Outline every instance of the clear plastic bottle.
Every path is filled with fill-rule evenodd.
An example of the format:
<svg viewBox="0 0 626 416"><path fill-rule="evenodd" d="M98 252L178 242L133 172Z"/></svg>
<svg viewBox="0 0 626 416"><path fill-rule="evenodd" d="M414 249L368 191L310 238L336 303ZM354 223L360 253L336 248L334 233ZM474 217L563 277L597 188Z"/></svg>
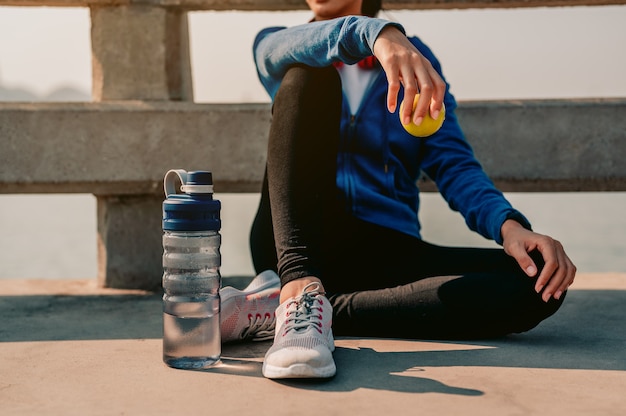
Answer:
<svg viewBox="0 0 626 416"><path fill-rule="evenodd" d="M221 353L220 324L220 304L219 291L221 284L220 268L221 264L220 202L213 199L212 176L210 172L200 171L186 173L182 170L174 170L167 173L164 181L166 196L163 206L163 272L163 361L171 367L185 369L200 369L209 367L219 362ZM184 194L176 194L174 186L176 175L180 180Z"/></svg>

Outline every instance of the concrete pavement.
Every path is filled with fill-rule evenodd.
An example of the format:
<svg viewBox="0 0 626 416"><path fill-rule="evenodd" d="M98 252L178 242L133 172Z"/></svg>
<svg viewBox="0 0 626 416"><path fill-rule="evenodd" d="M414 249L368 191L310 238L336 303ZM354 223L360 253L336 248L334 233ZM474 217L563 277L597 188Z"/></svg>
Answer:
<svg viewBox="0 0 626 416"><path fill-rule="evenodd" d="M224 346L222 365L206 371L186 371L170 369L161 362L161 296L139 291L98 289L95 281L21 280L0 280L0 415L274 415L367 415L426 414L449 415L626 415L626 273L581 274L571 290L561 311L528 333L497 340L462 342L440 342L350 338L338 338L335 358L338 368L337 376L327 381L270 381L261 376L261 362L269 342Z"/></svg>

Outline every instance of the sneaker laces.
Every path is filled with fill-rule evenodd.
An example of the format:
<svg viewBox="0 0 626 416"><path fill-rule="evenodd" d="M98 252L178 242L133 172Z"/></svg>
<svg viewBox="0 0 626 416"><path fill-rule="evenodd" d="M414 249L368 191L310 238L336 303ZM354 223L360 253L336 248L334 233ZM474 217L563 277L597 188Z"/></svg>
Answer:
<svg viewBox="0 0 626 416"><path fill-rule="evenodd" d="M274 338L275 318L272 314L266 312L263 316L257 313L256 315L248 314L249 326L244 329L239 337L242 339L250 338L254 341L262 341Z"/></svg>
<svg viewBox="0 0 626 416"><path fill-rule="evenodd" d="M312 282L303 289L301 296L293 299L287 307L288 311L287 318L285 322L284 333L286 334L292 330L297 332L304 331L312 327L316 329L321 335L322 331L322 322L323 302L317 299L317 295L324 295L324 293L319 291L320 286L317 282Z"/></svg>

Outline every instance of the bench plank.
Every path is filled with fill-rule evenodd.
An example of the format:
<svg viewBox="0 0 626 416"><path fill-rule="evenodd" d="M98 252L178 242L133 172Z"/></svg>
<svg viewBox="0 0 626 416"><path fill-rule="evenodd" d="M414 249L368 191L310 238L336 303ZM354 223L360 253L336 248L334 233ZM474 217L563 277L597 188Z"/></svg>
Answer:
<svg viewBox="0 0 626 416"><path fill-rule="evenodd" d="M222 192L255 192L259 190L265 161L267 135L271 116L269 104L198 104L183 102L157 102L125 101L96 103L0 103L0 135L3 139L0 155L0 193L40 193L67 192L103 194L160 194L163 175L169 168L210 169L215 173L216 189ZM484 168L502 189L509 191L625 191L626 185L626 99L582 100L490 101L460 103L457 115ZM432 185L425 184L425 190L433 190Z"/></svg>

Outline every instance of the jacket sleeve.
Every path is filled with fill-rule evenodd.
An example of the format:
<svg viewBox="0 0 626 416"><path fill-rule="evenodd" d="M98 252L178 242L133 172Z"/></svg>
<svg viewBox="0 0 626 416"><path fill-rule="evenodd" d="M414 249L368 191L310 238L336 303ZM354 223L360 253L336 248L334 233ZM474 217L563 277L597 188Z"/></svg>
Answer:
<svg viewBox="0 0 626 416"><path fill-rule="evenodd" d="M282 79L288 68L295 64L302 64L314 67L326 67L339 60L350 65L372 54L374 42L384 27L392 25L405 32L401 25L381 19L371 18L360 16L348 16L327 21L313 22L288 28L276 27L264 29L256 36L253 46L253 53L258 75L261 82L273 100Z"/></svg>
<svg viewBox="0 0 626 416"><path fill-rule="evenodd" d="M459 124L455 112L457 104L448 87L444 101L446 108L446 118L442 127L436 134L424 140L424 150L421 168L436 184L443 197L452 209L461 213L469 228L487 238L502 244L501 225L508 219L514 219L527 229L532 229L529 221L521 212L517 211L495 186L478 161ZM436 70L442 75L440 63L426 46L418 41L417 47L431 62Z"/></svg>

